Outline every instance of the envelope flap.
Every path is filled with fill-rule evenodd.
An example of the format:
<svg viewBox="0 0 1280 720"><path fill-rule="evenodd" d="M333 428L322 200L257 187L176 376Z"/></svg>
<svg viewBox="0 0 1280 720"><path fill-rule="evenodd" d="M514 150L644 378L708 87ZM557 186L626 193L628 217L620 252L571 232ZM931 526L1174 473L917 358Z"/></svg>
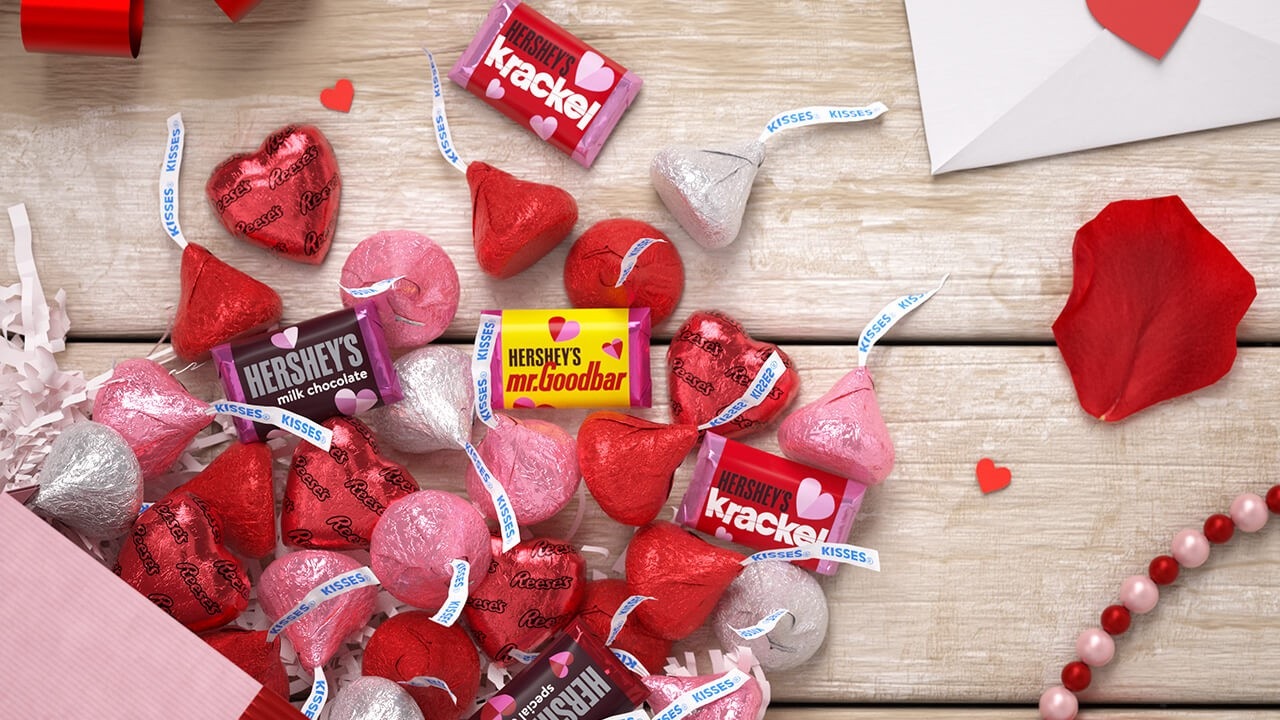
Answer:
<svg viewBox="0 0 1280 720"><path fill-rule="evenodd" d="M1163 62L1156 62L1109 33L1102 34L1090 46L935 171L941 172L989 165L1213 127L1249 122L1280 116L1280 95L1273 91L1280 83L1280 45L1205 15L1190 24Z"/></svg>
<svg viewBox="0 0 1280 720"><path fill-rule="evenodd" d="M1084 0L905 0L928 144L935 169L955 154L1105 32L1090 15Z"/></svg>

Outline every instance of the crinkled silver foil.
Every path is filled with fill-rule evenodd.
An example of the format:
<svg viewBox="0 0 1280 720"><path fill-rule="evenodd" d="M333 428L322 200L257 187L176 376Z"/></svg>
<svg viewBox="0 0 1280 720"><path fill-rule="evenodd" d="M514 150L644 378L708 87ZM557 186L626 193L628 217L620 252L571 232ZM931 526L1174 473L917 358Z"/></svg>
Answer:
<svg viewBox="0 0 1280 720"><path fill-rule="evenodd" d="M143 495L141 469L133 450L119 433L102 424L86 420L73 425L61 433L54 442L37 477L40 489L28 505L41 514L57 519L93 540L112 539L123 535L137 518Z"/></svg>
<svg viewBox="0 0 1280 720"><path fill-rule="evenodd" d="M757 171L764 161L764 144L758 141L714 149L700 149L684 146L667 147L656 155L651 166L651 180L658 194L668 209L694 240L707 249L723 248L733 242L738 234Z"/></svg>
<svg viewBox="0 0 1280 720"><path fill-rule="evenodd" d="M365 676L358 678L341 690L334 700L329 712L329 720L426 720L412 696L397 683L385 678Z"/></svg>
<svg viewBox="0 0 1280 720"><path fill-rule="evenodd" d="M790 563L769 561L749 564L729 586L712 615L711 624L719 640L727 650L739 645L750 648L765 670L787 670L800 666L812 657L822 645L828 628L828 605L822 588L808 572ZM765 635L751 640L742 639L732 628L744 629L753 626L775 610L786 608L791 614L783 617L775 628Z"/></svg>
<svg viewBox="0 0 1280 720"><path fill-rule="evenodd" d="M460 449L471 436L473 394L469 356L453 347L430 345L408 353L394 363L405 395L400 402L373 409L364 416L380 441L401 452L423 454L445 449Z"/></svg>

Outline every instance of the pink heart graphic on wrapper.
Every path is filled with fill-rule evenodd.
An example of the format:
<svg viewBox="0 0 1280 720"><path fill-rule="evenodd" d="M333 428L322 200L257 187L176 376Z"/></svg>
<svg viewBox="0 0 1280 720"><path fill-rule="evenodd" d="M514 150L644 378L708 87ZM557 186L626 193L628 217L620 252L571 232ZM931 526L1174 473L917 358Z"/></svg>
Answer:
<svg viewBox="0 0 1280 720"><path fill-rule="evenodd" d="M796 512L800 518L812 520L821 520L827 518L835 511L835 500L832 494L823 492L821 483L813 478L805 478L801 482L796 495Z"/></svg>
<svg viewBox="0 0 1280 720"><path fill-rule="evenodd" d="M555 407L549 404L538 404L533 400L531 398L522 396L513 401L512 407L525 409L544 408Z"/></svg>
<svg viewBox="0 0 1280 720"><path fill-rule="evenodd" d="M566 678L569 672L569 668L574 661L573 655L569 652L565 651L551 655L548 659L548 661L554 675L559 678Z"/></svg>
<svg viewBox="0 0 1280 720"><path fill-rule="evenodd" d="M500 99L505 96L505 90L497 78L492 78L488 84L485 91L485 97L493 99Z"/></svg>
<svg viewBox="0 0 1280 720"><path fill-rule="evenodd" d="M335 393L334 400L335 406L340 413L350 416L361 413L377 404L378 400L377 393L367 388L361 390L357 393L348 388L344 388Z"/></svg>
<svg viewBox="0 0 1280 720"><path fill-rule="evenodd" d="M530 126L537 136L546 141L554 134L558 126L558 120L554 117L544 117L536 115L529 119Z"/></svg>
<svg viewBox="0 0 1280 720"><path fill-rule="evenodd" d="M719 539L732 542L733 538L732 534L727 531L722 527L717 527L715 530L714 536Z"/></svg>
<svg viewBox="0 0 1280 720"><path fill-rule="evenodd" d="M548 323L548 327L551 337L554 342L566 342L575 338L580 332L580 324L576 321L569 320L560 316L556 316L549 319Z"/></svg>
<svg viewBox="0 0 1280 720"><path fill-rule="evenodd" d="M621 339L616 338L608 343L602 344L602 351L606 354L616 359L620 359L623 347L623 343Z"/></svg>
<svg viewBox="0 0 1280 720"><path fill-rule="evenodd" d="M482 720L499 720L514 714L516 702L512 696L504 694L500 694L495 696L485 703L481 710L481 716Z"/></svg>
<svg viewBox="0 0 1280 720"><path fill-rule="evenodd" d="M273 334L270 339L272 344L281 349L295 349L298 335L298 328L294 326Z"/></svg>
<svg viewBox="0 0 1280 720"><path fill-rule="evenodd" d="M578 64L575 78L575 82L577 86L589 91L600 92L608 90L615 83L615 74L613 70L605 66L603 58L595 52L587 51L581 58Z"/></svg>

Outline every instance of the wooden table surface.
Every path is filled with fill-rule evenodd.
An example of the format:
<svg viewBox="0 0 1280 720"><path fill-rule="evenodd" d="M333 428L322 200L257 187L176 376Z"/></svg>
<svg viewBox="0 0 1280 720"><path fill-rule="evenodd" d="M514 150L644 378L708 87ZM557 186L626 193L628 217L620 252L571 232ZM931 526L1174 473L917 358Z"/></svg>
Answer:
<svg viewBox="0 0 1280 720"><path fill-rule="evenodd" d="M675 318L656 330L665 339L694 309L721 308L759 337L781 342L801 370L803 403L816 398L856 361L852 341L865 321L888 300L952 276L944 291L899 327L870 361L899 460L891 479L870 492L851 541L880 550L882 573L847 568L826 585L833 616L826 646L805 669L772 675L776 718L953 718L998 720L1035 717L1033 705L1127 575L1143 571L1178 530L1224 508L1236 494L1273 485L1280 390L1280 233L1278 218L1280 123L1264 123L931 178L905 17L900 0L666 1L542 0L535 7L644 77L644 89L591 170L584 170L450 83L445 89L454 136L464 156L569 189L581 205L578 233L601 219L624 216L652 222L671 236L686 262L687 288ZM61 363L95 376L119 360L146 355L165 332L177 300L179 254L158 225L156 184L167 115L182 110L188 131L181 186L185 235L279 289L289 322L336 309L341 261L358 241L380 229L406 228L429 234L449 252L463 281L462 306L444 341L467 343L481 307L565 307L561 273L569 242L517 278L499 282L481 274L472 255L468 188L433 145L424 44L451 64L488 10L485 0L268 0L239 25L230 24L211 1L152 0L138 61L25 54L19 40L16 2L0 9L0 206L25 201L35 229L37 258L45 290L66 289L74 339ZM1082 412L1049 330L1071 284L1070 248L1074 231L1112 200L1177 193L1257 278L1259 296L1241 326L1241 356L1224 382L1110 426ZM1096 673L1083 718L1135 720L1280 717L1280 527L1237 539L1164 592L1160 605L1119 641L1116 661ZM288 122L316 123L334 144L346 186L332 256L318 268L286 262L228 236L202 197L207 174L224 156L255 147L271 130ZM751 139L776 111L814 103L861 104L875 100L892 108L878 123L799 130L772 140L738 242L723 251L705 251L691 241L663 208L647 179L650 158L668 143L713 144ZM424 485L459 490L465 459L459 452L404 459ZM1012 468L1013 485L989 497L978 492L973 467L984 456ZM353 80L356 100L349 115L324 110L317 94L341 76ZM579 537L621 550L628 534L595 511ZM198 396L217 396L210 369L181 376ZM0 283L14 279L11 243L0 240ZM667 417L665 378L658 377L651 419ZM584 412L542 414L574 431ZM688 461L675 478L678 501L693 465ZM772 430L751 441L776 452ZM663 342L658 342L652 366L663 377Z"/></svg>

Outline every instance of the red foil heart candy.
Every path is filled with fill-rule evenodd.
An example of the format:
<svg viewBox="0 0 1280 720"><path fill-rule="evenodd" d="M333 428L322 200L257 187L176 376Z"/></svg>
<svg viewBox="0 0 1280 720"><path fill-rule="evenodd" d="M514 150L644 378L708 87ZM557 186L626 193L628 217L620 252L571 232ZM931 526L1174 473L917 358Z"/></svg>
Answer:
<svg viewBox="0 0 1280 720"><path fill-rule="evenodd" d="M1072 290L1053 328L1055 340L1073 379L1082 408L1090 414L1105 421L1118 421L1153 404L1208 386L1223 377L1231 368L1236 355L1236 328L1257 295L1254 278L1219 240L1203 227L1178 196L1112 203L1077 232L1073 249L1074 276Z"/></svg>
<svg viewBox="0 0 1280 720"><path fill-rule="evenodd" d="M789 357L775 345L752 339L739 323L723 313L712 311L697 311L687 320L672 340L667 353L672 418L676 423L698 425L709 421L732 403L741 398L772 352L778 352L786 368L763 402L717 428L716 432L725 436L743 436L759 431L790 404L799 391L799 378Z"/></svg>
<svg viewBox="0 0 1280 720"><path fill-rule="evenodd" d="M669 640L678 640L688 636L702 624L714 609L724 591L742 570L741 562L746 557L738 553L711 545L672 523L659 521L638 530L628 546L625 565L629 594L655 598L639 605L632 614L654 635Z"/></svg>
<svg viewBox="0 0 1280 720"><path fill-rule="evenodd" d="M144 480L153 479L167 471L199 432L213 421L209 404L190 395L184 386L159 364L147 359L132 359L117 364L110 379L100 387L94 402L93 420L113 429L123 437L137 456Z"/></svg>
<svg viewBox="0 0 1280 720"><path fill-rule="evenodd" d="M139 516L122 547L114 571L124 580L177 620L195 632L218 628L236 618L248 605L250 583L244 567L223 545L220 520L201 499L182 491L175 491L153 505Z"/></svg>
<svg viewBox="0 0 1280 720"><path fill-rule="evenodd" d="M485 578L470 594L463 612L463 617L481 649L498 664L505 665L513 661L509 651L535 652L574 617L585 595L585 560L571 545L558 540L536 539L521 542L506 553L502 553L501 538L493 537L491 550L492 556Z"/></svg>
<svg viewBox="0 0 1280 720"><path fill-rule="evenodd" d="M311 671L326 664L341 648L346 637L366 626L375 610L378 589L371 585L326 600L309 613L292 623L284 631L298 654L304 669ZM285 554L273 561L258 580L258 594L264 610L273 621L283 618L311 591L338 576L361 568L360 562L338 552L307 550Z"/></svg>
<svg viewBox="0 0 1280 720"><path fill-rule="evenodd" d="M684 269L679 253L668 237L649 224L635 220L618 218L602 221L592 226L575 241L565 262L564 283L571 305L580 308L616 307L646 307L650 309L652 325L658 325L673 313L684 289Z"/></svg>
<svg viewBox="0 0 1280 720"><path fill-rule="evenodd" d="M281 660L279 639L267 642L267 631L252 631L241 628L232 627L203 634L201 638L208 644L234 663L266 688L284 698L289 699L289 678Z"/></svg>
<svg viewBox="0 0 1280 720"><path fill-rule="evenodd" d="M606 579L587 583L585 595L578 617L588 630L602 640L608 638L614 613L631 594L625 581L620 579ZM661 672L671 651L672 642L652 634L639 622L629 618L610 647L632 653L649 672Z"/></svg>
<svg viewBox="0 0 1280 720"><path fill-rule="evenodd" d="M318 128L306 125L290 125L271 134L255 152L232 156L215 167L206 186L206 196L223 226L235 236L299 262L318 264L324 260L334 235L341 193L341 177L332 147Z"/></svg>
<svg viewBox="0 0 1280 720"><path fill-rule="evenodd" d="M334 432L329 452L307 442L300 443L295 451L287 480L281 515L281 531L287 544L300 548L338 550L368 548L374 527L391 502L419 490L417 482L403 466L381 457L374 436L362 422L351 418L335 417L321 423Z"/></svg>
<svg viewBox="0 0 1280 720"><path fill-rule="evenodd" d="M590 414L579 427L577 444L579 469L590 492L607 515L620 523L635 526L645 525L655 519L669 497L674 473L698 441L698 429L692 425L670 425L652 422L617 412L602 411Z"/></svg>
<svg viewBox="0 0 1280 720"><path fill-rule="evenodd" d="M444 681L458 698L455 704L443 690L427 687L405 687L418 704L425 717L435 720L455 720L471 710L474 698L479 688L480 666L478 651L465 632L458 626L445 627L432 620L430 612L412 611L398 614L384 621L369 639L362 660L363 675L382 677L398 682L421 676L435 677Z"/></svg>
<svg viewBox="0 0 1280 720"><path fill-rule="evenodd" d="M263 443L242 444L233 442L210 465L180 488L204 500L223 520L226 545L240 555L253 558L263 557L276 548L275 506L271 450Z"/></svg>
<svg viewBox="0 0 1280 720"><path fill-rule="evenodd" d="M778 429L778 445L788 457L864 484L878 484L884 481L892 471L895 455L893 445L881 413L869 371L864 367L858 367L844 376L823 396L788 415Z"/></svg>
<svg viewBox="0 0 1280 720"><path fill-rule="evenodd" d="M530 267L562 242L568 235L577 221L578 213L576 202L569 193L555 186L524 181L483 162L472 162L467 167L466 175L471 191L473 210L473 240L478 264L485 273L498 278L509 278Z"/></svg>
<svg viewBox="0 0 1280 720"><path fill-rule="evenodd" d="M214 257L208 250L193 243L184 248L180 272L181 292L172 332L172 347L179 357L190 362L204 359L213 347L236 338L264 330L278 322L283 314L282 300L273 289Z"/></svg>

